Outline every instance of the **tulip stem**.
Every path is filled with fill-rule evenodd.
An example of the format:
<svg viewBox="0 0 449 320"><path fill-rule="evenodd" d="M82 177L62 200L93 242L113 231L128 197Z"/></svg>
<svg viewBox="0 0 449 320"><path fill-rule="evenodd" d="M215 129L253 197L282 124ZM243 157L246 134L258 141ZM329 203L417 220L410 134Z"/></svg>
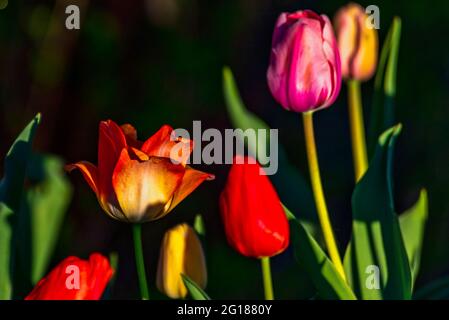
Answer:
<svg viewBox="0 0 449 320"><path fill-rule="evenodd" d="M314 134L313 119L313 112L303 113L303 121L308 162L312 187L318 215L325 242L327 248L330 256L330 258L341 277L346 281L343 265L338 250L330 221L322 186L319 167Z"/></svg>
<svg viewBox="0 0 449 320"><path fill-rule="evenodd" d="M137 270L139 284L142 300L149 300L149 292L146 277L144 260L142 244L141 233L141 224L135 223L137 224L133 224L133 235L135 254L135 259Z"/></svg>
<svg viewBox="0 0 449 320"><path fill-rule="evenodd" d="M348 101L350 125L352 145L355 179L356 183L361 178L367 169L368 165L367 157L364 122L361 95L360 81L351 79L347 81L348 89Z"/></svg>
<svg viewBox="0 0 449 320"><path fill-rule="evenodd" d="M261 264L263 279L264 290L265 296L265 300L274 300L273 288L272 281L270 263L270 258L268 257L263 257L259 260L261 260Z"/></svg>

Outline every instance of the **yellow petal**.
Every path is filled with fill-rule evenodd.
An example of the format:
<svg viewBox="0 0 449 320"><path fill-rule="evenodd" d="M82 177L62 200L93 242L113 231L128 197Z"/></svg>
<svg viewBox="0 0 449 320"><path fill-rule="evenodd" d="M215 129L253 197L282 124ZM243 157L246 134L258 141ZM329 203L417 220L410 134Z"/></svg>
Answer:
<svg viewBox="0 0 449 320"><path fill-rule="evenodd" d="M130 222L144 222L158 219L165 215L171 203L174 193L178 188L182 180L185 170L183 166L174 164L167 158L152 157L145 161L134 160L130 158L127 150L123 148L118 162L114 170L112 181L113 187L119 204L123 213Z"/></svg>
<svg viewBox="0 0 449 320"><path fill-rule="evenodd" d="M187 290L182 280L181 274L185 274L198 284L201 288L205 288L207 280L207 273L205 260L203 250L200 242L193 229L186 224L180 224L171 229L166 232L162 243L158 265L157 276L157 288L168 296L174 299L179 298L184 298L187 294Z"/></svg>

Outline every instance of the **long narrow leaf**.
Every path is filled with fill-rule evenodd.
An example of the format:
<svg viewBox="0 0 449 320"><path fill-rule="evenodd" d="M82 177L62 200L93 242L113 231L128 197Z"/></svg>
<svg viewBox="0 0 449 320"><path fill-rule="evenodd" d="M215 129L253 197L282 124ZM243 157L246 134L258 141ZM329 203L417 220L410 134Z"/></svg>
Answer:
<svg viewBox="0 0 449 320"><path fill-rule="evenodd" d="M411 299L411 273L407 255L400 228L398 218L394 210L393 197L392 171L393 161L393 149L395 140L401 130L402 126L398 125L384 132L379 139L376 152L365 175L357 184L352 197L353 219L352 238L350 243L351 247L347 252L348 257L345 257L346 269L351 271L348 275L352 277L351 283L358 296L363 299ZM378 288L367 285L367 279L377 267L379 274Z"/></svg>
<svg viewBox="0 0 449 320"><path fill-rule="evenodd" d="M413 282L415 281L419 270L421 254L421 250L423 241L425 225L428 217L428 200L426 189L421 190L419 198L415 204L409 209L400 215L399 219L401 231L406 249L413 278Z"/></svg>
<svg viewBox="0 0 449 320"><path fill-rule="evenodd" d="M284 210L290 222L291 237L296 259L299 265L303 267L314 284L318 292L319 297L325 299L355 300L356 298L353 292L344 280L339 274L331 261L319 245L303 226L288 209L284 205Z"/></svg>
<svg viewBox="0 0 449 320"><path fill-rule="evenodd" d="M183 274L181 275L185 286L194 300L211 300L211 299L205 292L205 291L200 288L194 281L187 276Z"/></svg>
<svg viewBox="0 0 449 320"><path fill-rule="evenodd" d="M397 67L401 28L401 18L395 17L389 30L382 49L377 69L374 85L373 103L371 113L371 120L369 134L369 152L371 156L375 149L377 142L377 138L381 133L394 124L394 102L396 90Z"/></svg>
<svg viewBox="0 0 449 320"><path fill-rule="evenodd" d="M0 299L10 299L13 293L12 286L14 276L12 271L17 271L15 267L16 252L15 251L20 235L16 228L19 223L19 214L23 193L26 172L31 154L31 150L32 144L37 127L40 121L39 113L23 130L16 139L7 153L4 164L4 174L0 184L0 285Z"/></svg>

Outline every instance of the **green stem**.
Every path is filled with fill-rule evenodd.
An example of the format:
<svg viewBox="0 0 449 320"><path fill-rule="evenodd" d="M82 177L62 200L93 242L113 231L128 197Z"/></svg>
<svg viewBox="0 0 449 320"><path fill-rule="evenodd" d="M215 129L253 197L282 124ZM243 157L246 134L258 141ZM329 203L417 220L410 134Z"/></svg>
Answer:
<svg viewBox="0 0 449 320"><path fill-rule="evenodd" d="M142 300L149 300L149 292L146 277L145 269L143 252L141 236L141 224L133 224L133 235L135 254L135 260L136 264L139 284Z"/></svg>
<svg viewBox="0 0 449 320"><path fill-rule="evenodd" d="M270 263L270 258L268 257L263 257L259 260L261 260L261 264L263 279L265 298L267 300L274 300L273 288L272 281Z"/></svg>
<svg viewBox="0 0 449 320"><path fill-rule="evenodd" d="M368 166L365 133L363 113L360 83L359 81L350 79L347 83L348 87L348 101L350 125L352 146L354 167L355 180L357 183L367 170Z"/></svg>
<svg viewBox="0 0 449 320"><path fill-rule="evenodd" d="M308 159L309 170L312 188L319 220L323 234L325 243L329 253L332 262L342 278L342 279L346 280L344 269L338 250L331 223L325 199L322 185L315 140L313 122L313 112L306 113L303 113L303 119L306 147L306 151Z"/></svg>

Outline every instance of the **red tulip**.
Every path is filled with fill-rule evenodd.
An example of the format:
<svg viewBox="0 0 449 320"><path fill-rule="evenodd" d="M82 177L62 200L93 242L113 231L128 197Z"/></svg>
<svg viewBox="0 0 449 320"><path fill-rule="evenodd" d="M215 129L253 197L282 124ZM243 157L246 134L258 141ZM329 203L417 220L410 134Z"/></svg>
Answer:
<svg viewBox="0 0 449 320"><path fill-rule="evenodd" d="M108 259L100 254L95 253L90 256L89 260L83 260L73 256L68 257L58 264L47 276L40 280L33 290L24 300L96 300L100 299L107 285L113 274L113 270L110 265Z"/></svg>
<svg viewBox="0 0 449 320"><path fill-rule="evenodd" d="M158 132L144 142L137 140L136 130L129 123L120 127L114 122L110 120L100 122L99 131L98 154L98 168L87 161L83 161L67 166L67 170L80 169L86 181L95 193L102 208L111 217L121 221L135 223L155 220L161 218L167 214L206 179L212 179L214 175L195 170L185 164L193 148L193 142L187 139L174 137L174 130L168 125L163 126Z"/></svg>
<svg viewBox="0 0 449 320"><path fill-rule="evenodd" d="M291 13L282 13L277 20L273 35L270 63L267 74L268 85L274 98L286 109L298 112L306 112L328 107L334 102L339 93L341 85L341 72L339 52L332 26L327 16L318 14L308 10Z"/></svg>
<svg viewBox="0 0 449 320"><path fill-rule="evenodd" d="M254 160L247 157L236 156L230 170L226 185L220 197L220 208L227 238L231 246L243 255L256 258L273 256L282 252L289 246L289 225L278 196L268 177L259 173L261 168Z"/></svg>

